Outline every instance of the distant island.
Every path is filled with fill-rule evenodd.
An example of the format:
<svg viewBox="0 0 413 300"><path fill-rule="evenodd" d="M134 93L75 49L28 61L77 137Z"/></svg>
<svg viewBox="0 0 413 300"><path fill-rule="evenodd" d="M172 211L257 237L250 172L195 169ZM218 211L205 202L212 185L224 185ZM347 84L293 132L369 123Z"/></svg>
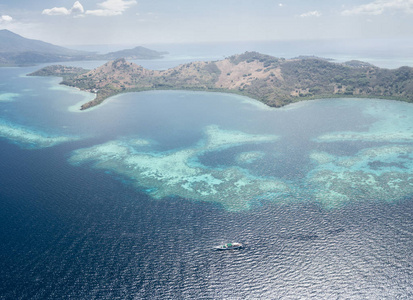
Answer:
<svg viewBox="0 0 413 300"><path fill-rule="evenodd" d="M369 97L404 100L413 103L413 67L403 67L393 70L383 69L361 61L352 61L344 63L336 63L323 59L312 57L300 57L293 59L278 58L256 52L245 52L244 54L234 55L223 60L210 62L194 62L180 65L174 68L162 71L146 69L122 58L107 63L102 66L90 71L79 68L73 68L65 66L49 66L28 75L37 76L58 76L63 77L62 84L95 93L97 98L81 106L82 110L95 106L103 102L107 98L120 93L153 90L186 90L211 91L235 93L256 99L272 107L279 107L298 101L309 99L332 97Z"/></svg>
<svg viewBox="0 0 413 300"><path fill-rule="evenodd" d="M120 58L133 59L154 59L161 58L168 52L160 52L139 46L132 49L128 49L104 54L100 54L93 52L81 51L65 48L41 41L37 40L27 39L8 30L0 30L0 67L13 66L25 66L40 63L45 63L67 61L98 60L112 60Z"/></svg>

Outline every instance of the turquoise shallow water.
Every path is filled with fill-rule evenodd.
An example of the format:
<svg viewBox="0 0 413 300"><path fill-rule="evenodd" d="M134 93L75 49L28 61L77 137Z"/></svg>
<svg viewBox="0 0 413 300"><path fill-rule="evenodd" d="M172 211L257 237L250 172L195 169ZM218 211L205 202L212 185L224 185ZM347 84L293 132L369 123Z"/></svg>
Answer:
<svg viewBox="0 0 413 300"><path fill-rule="evenodd" d="M355 298L373 298L377 296L408 298L412 296L412 258L413 229L412 208L413 180L413 105L403 102L369 99L328 99L303 102L280 109L271 109L247 98L217 93L158 91L118 95L92 111L76 112L80 102L89 100L91 95L58 85L59 79L24 77L35 67L0 69L0 99L1 187L0 191L2 232L0 296L7 299L24 298L218 298L346 297ZM248 245L241 251L216 254L209 248L227 241L239 241Z"/></svg>
<svg viewBox="0 0 413 300"><path fill-rule="evenodd" d="M411 173L412 111L410 104L379 100L330 99L304 103L277 110L255 105L247 99L229 95L179 92L149 92L140 94L122 95L106 106L93 111L93 115L120 114L123 122L112 124L105 132L106 138L109 131L114 133L103 142L72 151L69 162L75 165L87 165L113 172L129 180L140 189L146 189L152 197L179 196L197 201L206 201L221 204L227 209L236 211L250 208L252 204L264 200L279 202L293 202L311 199L326 207L332 207L363 199L375 199L379 201L397 201L411 195L413 183ZM252 162L239 157L255 156Z"/></svg>

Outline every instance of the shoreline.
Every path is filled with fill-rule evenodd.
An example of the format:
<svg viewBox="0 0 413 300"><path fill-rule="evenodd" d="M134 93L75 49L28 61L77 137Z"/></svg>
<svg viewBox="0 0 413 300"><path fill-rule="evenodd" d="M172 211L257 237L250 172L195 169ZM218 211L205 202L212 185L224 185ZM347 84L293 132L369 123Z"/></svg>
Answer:
<svg viewBox="0 0 413 300"><path fill-rule="evenodd" d="M71 112L80 112L93 110L100 106L104 105L110 99L119 95L132 93L151 92L159 91L160 92L164 91L166 92L171 91L192 92L211 93L215 93L235 96L244 98L242 102L254 105L262 109L288 109L288 106L300 104L310 101L329 99L377 99L410 103L409 100L401 97L393 96L365 95L356 95L334 94L327 94L308 97L302 97L291 102L278 106L272 106L254 97L231 90L226 91L224 90L210 90L182 88L183 89L177 88L165 89L159 88L124 91L110 95L109 97L101 99L99 103L91 105L84 109L80 108L84 105L96 100L97 94L85 91L75 87L73 87L82 92L90 93L95 95L95 97L87 102L81 101L70 107L71 108ZM79 109L76 111L73 107L76 105L80 105Z"/></svg>
<svg viewBox="0 0 413 300"><path fill-rule="evenodd" d="M374 98L413 102L413 96L410 92L410 87L413 82L413 68L405 67L394 70L383 69L360 61L352 61L344 63L332 63L319 58L306 58L289 60L274 57L256 52L247 52L238 55L234 55L223 60L206 62L193 62L180 65L174 68L162 71L150 70L121 58L89 71L80 68L60 66L49 66L30 74L36 76L58 76L64 74L63 79L60 84L69 87L74 87L83 92L94 93L94 98L80 104L80 111L96 107L114 96L125 93L158 90L170 90L215 92L238 95L252 99L269 107L284 107L290 104L309 100L331 98ZM77 108L71 107L69 111L77 111Z"/></svg>

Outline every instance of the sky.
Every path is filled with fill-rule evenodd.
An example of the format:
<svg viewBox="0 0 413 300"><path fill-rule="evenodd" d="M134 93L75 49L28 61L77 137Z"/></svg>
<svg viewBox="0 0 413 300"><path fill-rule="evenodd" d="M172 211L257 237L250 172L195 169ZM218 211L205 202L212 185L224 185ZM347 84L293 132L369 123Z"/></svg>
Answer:
<svg viewBox="0 0 413 300"><path fill-rule="evenodd" d="M254 0L78 0L0 0L0 29L8 29L27 38L37 39L62 46L79 45L124 44L183 43L206 42L300 40L335 39L386 39L390 38L413 39L413 0Z"/></svg>

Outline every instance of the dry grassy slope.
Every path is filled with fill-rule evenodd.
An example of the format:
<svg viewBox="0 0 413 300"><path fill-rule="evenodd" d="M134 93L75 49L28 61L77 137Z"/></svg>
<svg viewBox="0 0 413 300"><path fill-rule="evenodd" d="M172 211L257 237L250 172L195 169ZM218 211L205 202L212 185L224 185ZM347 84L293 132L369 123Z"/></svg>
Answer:
<svg viewBox="0 0 413 300"><path fill-rule="evenodd" d="M122 59L107 63L100 67L77 77L69 84L86 90L97 91L97 99L91 105L96 105L112 95L125 90L134 89L179 88L200 89L210 90L212 89L233 90L261 100L271 106L280 106L292 101L290 99L300 93L305 93L305 91L285 83L282 68L283 64L290 61L281 60L257 53L247 53L236 55L220 61L212 62L194 62L177 66L177 67L162 71L149 70L135 64Z"/></svg>
<svg viewBox="0 0 413 300"><path fill-rule="evenodd" d="M413 94L409 91L413 90L413 69L406 67L395 70L380 69L373 66L362 66L356 67L333 63L317 59L305 59L285 60L253 52L247 52L240 55L235 55L223 60L214 62L196 62L180 65L174 68L162 71L149 70L121 59L106 64L85 74L66 80L64 83L78 88L97 92L97 97L93 102L88 104L86 108L98 104L108 97L123 91L154 89L188 89L234 91L257 99L271 106L282 106L292 102L311 97L329 97L335 94L349 96L373 96L394 97L413 102Z"/></svg>
<svg viewBox="0 0 413 300"><path fill-rule="evenodd" d="M283 80L280 68L271 69L270 73L267 67L266 69L263 62L256 61L248 62L244 61L237 64L232 63L230 59L226 59L215 63L221 72L217 82L215 83L215 87L220 88L234 89L238 89L243 86L251 85L252 81L259 79L264 80L270 80L270 76L271 77L273 73L278 80Z"/></svg>
<svg viewBox="0 0 413 300"><path fill-rule="evenodd" d="M233 63L228 59L215 62L196 62L185 64L163 71L159 71L149 70L130 62L121 59L115 61L109 62L95 69L77 77L76 80L93 81L95 88L102 88L109 85L115 88L119 88L149 87L160 84L171 85L179 85L212 88L218 88L238 90L242 87L247 87L254 81L258 79L268 81L275 79L283 80L280 68L265 68L263 63L258 61Z"/></svg>
<svg viewBox="0 0 413 300"><path fill-rule="evenodd" d="M159 71L155 71L146 69L140 66L133 63L128 62L123 59L119 59L121 60L112 61L105 64L80 76L76 77L79 79L89 80L93 81L94 87L98 89L110 86L115 89L128 88L132 88L139 84L143 84L143 79L147 80L147 79L158 75Z"/></svg>
<svg viewBox="0 0 413 300"><path fill-rule="evenodd" d="M219 71L213 62L193 62L186 64L180 65L174 68L163 71L160 72L157 79L158 83L168 85L172 87L186 87L207 88L211 88L216 80Z"/></svg>

